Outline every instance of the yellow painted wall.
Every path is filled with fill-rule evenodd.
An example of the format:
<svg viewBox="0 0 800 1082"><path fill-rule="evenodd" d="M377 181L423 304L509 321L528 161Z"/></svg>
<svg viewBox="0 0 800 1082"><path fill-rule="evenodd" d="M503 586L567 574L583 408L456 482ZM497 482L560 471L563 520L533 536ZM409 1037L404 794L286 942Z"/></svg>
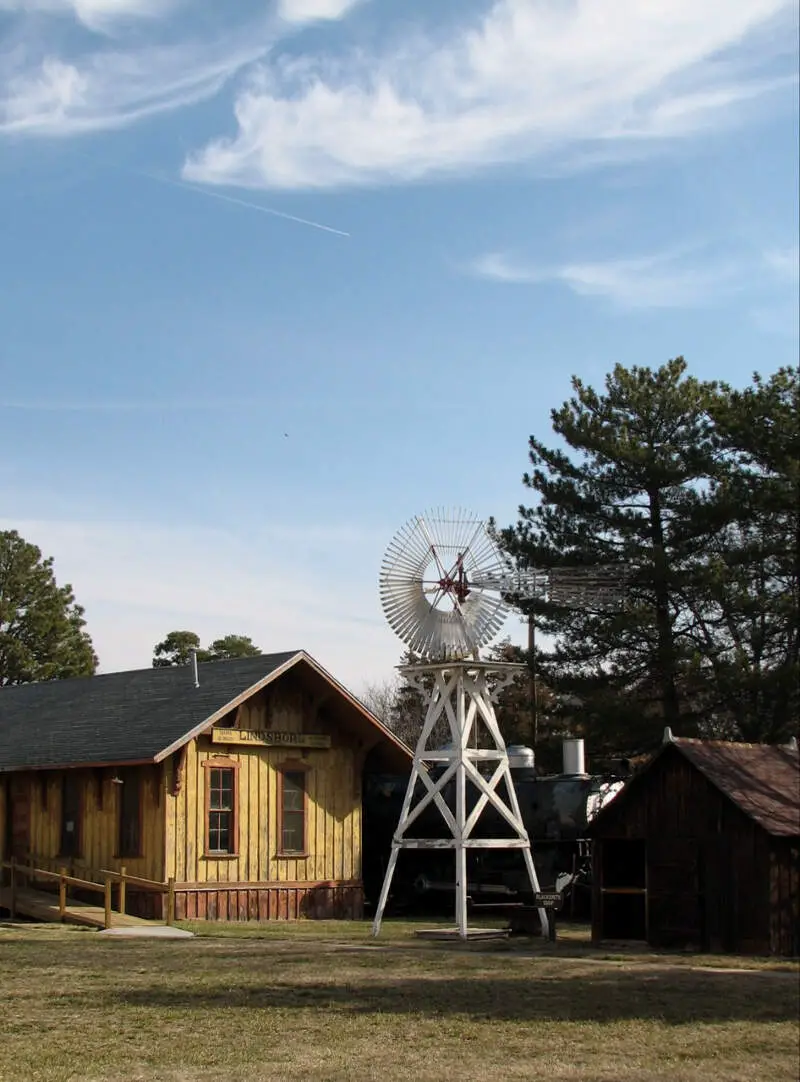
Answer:
<svg viewBox="0 0 800 1082"><path fill-rule="evenodd" d="M118 786L111 782L112 771L79 770L82 803L81 818L81 855L73 861L59 859L62 772L38 773L31 775L30 840L32 855L47 866L73 865L77 873L84 868L96 871L102 868L116 870L123 864L129 874L159 881L164 879L164 815L166 800L162 767L140 767L142 779L141 857L117 857L118 837ZM98 798L98 776L102 779L102 802ZM46 801L42 799L42 781L46 783Z"/></svg>
<svg viewBox="0 0 800 1082"><path fill-rule="evenodd" d="M179 793L171 794L178 757L171 762L167 783L166 829L168 838L166 876L174 876L177 882L276 882L360 879L361 806L360 791L360 758L350 740L334 726L327 727L333 743L330 749L303 749L287 747L246 747L213 743L206 735L190 743L185 749ZM222 757L238 763L238 855L234 857L205 856L206 760ZM247 729L271 729L288 732L326 732L326 724L320 721L300 689L278 685L239 708L238 726ZM301 760L310 767L306 775L306 831L308 856L301 858L278 856L280 766ZM221 727L231 727L231 719L226 719Z"/></svg>

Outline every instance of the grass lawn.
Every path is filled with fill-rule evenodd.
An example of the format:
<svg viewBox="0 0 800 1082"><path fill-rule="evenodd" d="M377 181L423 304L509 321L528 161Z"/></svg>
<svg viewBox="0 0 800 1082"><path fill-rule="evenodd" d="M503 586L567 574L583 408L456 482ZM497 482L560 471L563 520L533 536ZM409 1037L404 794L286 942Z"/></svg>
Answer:
<svg viewBox="0 0 800 1082"><path fill-rule="evenodd" d="M524 939L463 945L419 940L410 923L386 922L380 940L370 938L368 923L304 922L263 925L189 925L198 938L183 941L119 940L71 927L0 925L0 1078L5 1082L137 1082L311 1079L320 1082L408 1079L417 1081L534 1079L597 1082L760 1080L798 1082L798 967L756 960L593 950L573 931L555 946Z"/></svg>

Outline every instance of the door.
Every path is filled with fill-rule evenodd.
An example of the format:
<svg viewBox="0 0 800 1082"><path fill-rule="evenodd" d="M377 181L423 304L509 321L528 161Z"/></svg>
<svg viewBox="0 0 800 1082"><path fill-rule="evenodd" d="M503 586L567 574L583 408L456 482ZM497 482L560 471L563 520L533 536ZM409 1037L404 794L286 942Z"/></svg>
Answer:
<svg viewBox="0 0 800 1082"><path fill-rule="evenodd" d="M676 838L655 838L648 844L648 914L649 942L656 947L702 949L706 941L706 921L701 886L705 870L700 859L700 848L696 839Z"/></svg>
<svg viewBox="0 0 800 1082"><path fill-rule="evenodd" d="M62 778L60 846L59 855L63 857L79 858L81 847L81 796L79 775L72 771L66 771Z"/></svg>
<svg viewBox="0 0 800 1082"><path fill-rule="evenodd" d="M26 775L10 774L7 779L6 792L6 827L5 850L9 857L13 857L18 860L26 860L30 849L30 811L31 789L30 777Z"/></svg>

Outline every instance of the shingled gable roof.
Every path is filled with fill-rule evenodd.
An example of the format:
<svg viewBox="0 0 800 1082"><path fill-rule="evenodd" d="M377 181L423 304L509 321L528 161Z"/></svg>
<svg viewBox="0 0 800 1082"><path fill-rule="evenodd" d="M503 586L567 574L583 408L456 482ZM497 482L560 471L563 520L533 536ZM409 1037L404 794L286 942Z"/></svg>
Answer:
<svg viewBox="0 0 800 1082"><path fill-rule="evenodd" d="M800 756L796 747L670 737L648 763L627 784L625 788L600 812L591 825L590 831L594 833L606 815L614 814L631 794L639 790L640 782L660 759L672 749L679 753L704 775L714 786L771 835L795 837L800 835Z"/></svg>
<svg viewBox="0 0 800 1082"><path fill-rule="evenodd" d="M190 666L153 668L0 688L0 772L93 765L159 762L220 719L237 705L296 666L305 666L317 682L324 681L344 698L354 725L386 740L396 756L409 761L411 751L305 651L294 651L225 661L210 662L199 665L199 687L194 686Z"/></svg>

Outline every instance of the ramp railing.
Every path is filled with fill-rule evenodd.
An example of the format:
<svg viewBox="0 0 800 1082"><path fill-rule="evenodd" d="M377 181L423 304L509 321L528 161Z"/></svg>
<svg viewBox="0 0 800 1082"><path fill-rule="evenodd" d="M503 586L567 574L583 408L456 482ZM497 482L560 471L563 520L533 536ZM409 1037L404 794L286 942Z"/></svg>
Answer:
<svg viewBox="0 0 800 1082"><path fill-rule="evenodd" d="M0 861L0 869L8 872L8 907L12 921L16 916L19 893L24 882L30 890L38 880L58 884L58 906L59 916L62 921L66 919L68 907L67 888L71 887L84 892L103 893L104 928L111 928L114 913L125 916L127 888L166 895L167 902L166 925L173 925L175 917L175 881L173 877L164 882L160 882L133 875L128 875L124 866L118 871L100 869L97 873L102 882L67 874L67 867L62 867L56 871L36 866L33 858L26 862L21 862L12 857L7 861ZM115 911L113 905L113 885L117 884L117 906Z"/></svg>

